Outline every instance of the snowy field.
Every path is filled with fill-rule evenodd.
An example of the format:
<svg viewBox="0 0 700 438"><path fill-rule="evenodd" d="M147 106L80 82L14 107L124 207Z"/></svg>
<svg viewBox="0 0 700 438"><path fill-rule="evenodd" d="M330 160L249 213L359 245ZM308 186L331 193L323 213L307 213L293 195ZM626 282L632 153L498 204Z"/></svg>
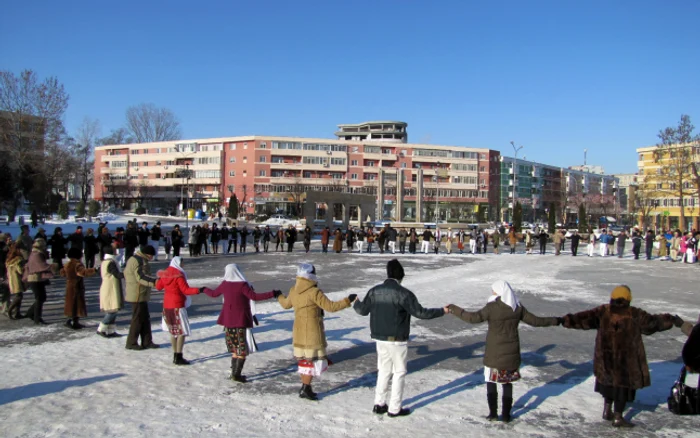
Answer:
<svg viewBox="0 0 700 438"><path fill-rule="evenodd" d="M616 431L601 419L602 398L593 391L592 362L595 332L520 326L523 357L522 380L514 385L514 422L507 424L486 422L487 407L482 363L486 325L470 326L450 315L430 321L413 320L404 403L414 411L410 416L396 419L371 414L376 376L376 356L369 332L369 318L361 317L350 309L325 316L329 352L335 364L313 385L321 399L315 403L297 398L300 384L292 354L291 331L294 315L271 300L258 305L260 323L255 336L262 351L249 357L244 371L251 383L235 384L227 380L230 362L220 327L215 324L221 301L198 295L190 311L193 334L185 344L184 355L194 363L188 367L173 366L168 335L159 328L162 294L155 294L151 306L155 342L161 343L161 350L125 351L123 339L104 339L93 334L101 316L97 307L99 279L87 279L89 309L88 328L78 332L62 327L63 280L52 281L46 315L51 325L37 328L28 321L0 320L0 418L3 437L276 436L341 437L392 436L513 436L544 437L649 436L680 437L699 436L699 417L675 417L665 406L667 394L681 367L680 352L685 338L678 328L645 338L653 385L639 392L626 417L638 425L629 432ZM474 310L486 304L490 284L498 278L510 281L524 305L535 314L549 316L584 310L607 301L611 289L620 282L632 286L633 304L652 312L671 312L695 322L700 311L697 281L698 266L632 259L572 257L565 255L397 255L408 273L403 285L413 290L425 307L440 307L452 303ZM193 286L217 286L226 263L237 262L259 292L279 288L286 292L292 285L297 262L310 261L316 265L321 287L335 300L354 292L363 297L369 287L384 280L387 255L321 254L315 241L311 255L300 252L207 257L184 262ZM130 314L123 310L119 320L119 331L125 334ZM163 261L154 263L154 270L167 266ZM26 298L23 310L32 302Z"/></svg>

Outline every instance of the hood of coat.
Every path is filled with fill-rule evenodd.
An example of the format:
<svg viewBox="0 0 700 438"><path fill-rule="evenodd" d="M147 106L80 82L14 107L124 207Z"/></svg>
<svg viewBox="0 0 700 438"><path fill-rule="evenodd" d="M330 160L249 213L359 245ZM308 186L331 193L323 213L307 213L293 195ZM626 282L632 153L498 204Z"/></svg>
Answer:
<svg viewBox="0 0 700 438"><path fill-rule="evenodd" d="M169 267L164 270L160 270L157 272L157 276L166 286L170 284L179 278L184 278L184 274L178 269L171 267Z"/></svg>
<svg viewBox="0 0 700 438"><path fill-rule="evenodd" d="M293 288L296 292L296 293L301 294L305 293L309 291L317 286L317 281L313 281L306 278L300 277L296 277L296 282Z"/></svg>

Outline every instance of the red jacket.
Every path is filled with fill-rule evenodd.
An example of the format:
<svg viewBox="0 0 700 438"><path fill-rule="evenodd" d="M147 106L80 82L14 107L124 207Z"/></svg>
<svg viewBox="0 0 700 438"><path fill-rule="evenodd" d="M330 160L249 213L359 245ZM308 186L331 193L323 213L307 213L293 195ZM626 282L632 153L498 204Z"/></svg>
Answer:
<svg viewBox="0 0 700 438"><path fill-rule="evenodd" d="M163 303L163 309L173 309L185 307L186 295L195 295L199 293L199 289L189 286L182 272L172 267L168 267L166 270L162 270L157 272L158 279L155 285L156 289L161 290L165 289Z"/></svg>
<svg viewBox="0 0 700 438"><path fill-rule="evenodd" d="M250 306L250 300L257 301L270 299L274 297L273 291L262 293L255 293L253 289L245 282L232 282L224 281L214 290L204 287L204 293L211 297L217 297L224 294L224 303L219 317L217 323L228 328L253 328L253 321Z"/></svg>

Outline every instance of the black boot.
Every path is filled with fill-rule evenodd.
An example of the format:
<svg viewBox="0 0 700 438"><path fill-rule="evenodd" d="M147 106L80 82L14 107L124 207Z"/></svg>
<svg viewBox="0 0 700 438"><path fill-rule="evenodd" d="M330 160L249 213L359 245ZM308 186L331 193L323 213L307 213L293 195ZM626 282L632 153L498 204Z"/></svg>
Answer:
<svg viewBox="0 0 700 438"><path fill-rule="evenodd" d="M174 362L176 365L190 365L190 362L183 357L183 353L175 353L175 357Z"/></svg>
<svg viewBox="0 0 700 438"><path fill-rule="evenodd" d="M247 379L245 375L241 375L244 364L246 359L244 358L235 358L235 363L232 367L232 380L241 383L246 383Z"/></svg>
<svg viewBox="0 0 700 438"><path fill-rule="evenodd" d="M625 420L622 414L622 413L615 412L614 415L613 424L612 422L613 427L620 428L631 428L635 425Z"/></svg>
<svg viewBox="0 0 700 438"><path fill-rule="evenodd" d="M602 419L607 421L611 421L614 419L612 407L612 403L607 401L604 401L604 409L602 417Z"/></svg>
<svg viewBox="0 0 700 438"><path fill-rule="evenodd" d="M317 394L312 391L312 389L311 385L309 385L303 384L300 390L299 395L300 398L311 400L316 400L318 399Z"/></svg>
<svg viewBox="0 0 700 438"><path fill-rule="evenodd" d="M489 414L486 418L487 420L492 421L498 420L498 395L496 392L491 394L487 394L488 403L489 409Z"/></svg>
<svg viewBox="0 0 700 438"><path fill-rule="evenodd" d="M73 318L72 323L72 328L76 330L85 328L85 326L81 324L80 325L79 318Z"/></svg>
<svg viewBox="0 0 700 438"><path fill-rule="evenodd" d="M511 410L513 402L513 398L509 398L503 397L502 400L502 421L508 424L511 420Z"/></svg>

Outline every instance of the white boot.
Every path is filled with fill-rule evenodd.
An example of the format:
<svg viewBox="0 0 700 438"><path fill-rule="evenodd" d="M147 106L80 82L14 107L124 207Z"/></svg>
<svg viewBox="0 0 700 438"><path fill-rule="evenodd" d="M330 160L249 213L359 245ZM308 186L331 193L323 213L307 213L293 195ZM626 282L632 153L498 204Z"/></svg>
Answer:
<svg viewBox="0 0 700 438"><path fill-rule="evenodd" d="M97 334L98 334L106 338L109 332L109 326L104 324L105 323L100 322L100 323L97 330Z"/></svg>

